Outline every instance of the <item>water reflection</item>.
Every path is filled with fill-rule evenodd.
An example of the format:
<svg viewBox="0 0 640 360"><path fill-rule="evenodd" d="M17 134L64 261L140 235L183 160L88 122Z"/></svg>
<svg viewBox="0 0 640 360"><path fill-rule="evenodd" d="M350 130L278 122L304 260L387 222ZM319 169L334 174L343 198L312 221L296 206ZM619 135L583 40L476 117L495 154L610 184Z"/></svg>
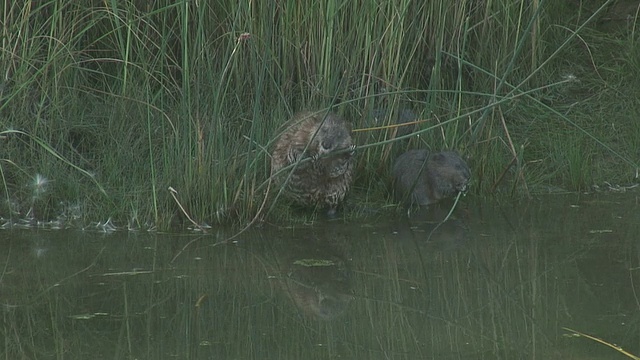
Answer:
<svg viewBox="0 0 640 360"><path fill-rule="evenodd" d="M373 218L351 224L334 221L290 228L269 226L246 233L231 245L213 246L227 235L223 232L204 235L117 232L109 234L74 231L0 231L0 296L4 340L0 348L0 357L10 359L86 359L115 358L160 359L312 359L316 358L377 359L626 359L624 355L595 341L567 336L566 326L603 339L640 355L640 302L638 298L640 259L638 206L630 194L595 196L553 196L520 203L501 204L487 201L473 205L468 198L452 219L439 226L439 211Z"/></svg>
<svg viewBox="0 0 640 360"><path fill-rule="evenodd" d="M314 234L309 234L307 238L296 239L280 242L267 252L268 256L280 260L283 266L273 278L277 280L277 287L281 288L304 314L319 319L330 320L345 312L353 297L350 268L344 254L340 250L340 244L334 244L333 239L321 238Z"/></svg>

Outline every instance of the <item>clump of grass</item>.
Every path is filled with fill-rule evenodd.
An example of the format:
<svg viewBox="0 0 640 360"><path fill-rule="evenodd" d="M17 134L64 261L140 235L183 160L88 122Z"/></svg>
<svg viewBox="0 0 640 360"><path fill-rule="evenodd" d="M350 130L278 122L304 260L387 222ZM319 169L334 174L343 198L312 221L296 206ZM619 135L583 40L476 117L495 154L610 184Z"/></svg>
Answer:
<svg viewBox="0 0 640 360"><path fill-rule="evenodd" d="M245 223L254 218L263 201L268 182L270 148L277 135L277 128L297 110L332 108L352 122L360 145L357 181L350 201L356 204L387 201L388 169L397 154L407 148L457 149L474 164L477 193L488 193L507 183L514 192L548 180L557 159L545 138L559 128L576 129L587 149L599 149L619 163L618 173L635 167L632 136L607 137L607 130L586 126L592 119L587 108L604 109L614 96L615 78L638 63L637 38L634 29L618 43L623 55L619 70L606 71L602 35L589 29L606 6L581 12L573 18L555 17L557 13L573 13L563 5L548 1L436 2L420 3L406 0L366 4L331 1L309 4L264 2L212 3L156 1L152 4L128 1L93 3L58 1L11 3L2 16L4 25L0 64L6 70L0 83L0 131L15 130L30 136L28 141L3 140L3 188L6 201L23 197L18 187L39 172L50 178L49 205L40 216L48 219L66 211L62 204L81 204L90 220L114 218L116 222L150 224L164 228L193 219L199 225L230 222ZM408 109L418 116L413 134L393 137L396 115ZM277 220L292 220L288 206L276 204L269 216ZM581 169L575 177L558 179L587 186L590 180ZM571 84L559 74L568 68L585 72L571 74L581 80ZM372 114L380 109L388 114L373 127ZM618 128L637 127L629 120L623 120ZM572 162L587 170L589 162L579 163L576 153ZM594 162L602 161L598 151L592 151ZM79 168L90 176L76 176ZM167 188L176 189L176 200ZM597 88L609 89L600 96Z"/></svg>

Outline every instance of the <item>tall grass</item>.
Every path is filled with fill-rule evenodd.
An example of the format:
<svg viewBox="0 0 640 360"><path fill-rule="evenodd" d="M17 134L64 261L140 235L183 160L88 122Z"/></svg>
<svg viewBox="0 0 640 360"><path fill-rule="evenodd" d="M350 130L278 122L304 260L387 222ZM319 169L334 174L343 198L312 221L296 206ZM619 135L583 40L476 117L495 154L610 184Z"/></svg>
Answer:
<svg viewBox="0 0 640 360"><path fill-rule="evenodd" d="M262 203L269 173L269 151L279 125L298 110L334 108L353 123L359 146L358 176L352 198L354 204L386 201L386 181L391 160L407 147L455 148L470 158L479 194L497 190L509 180L511 190L530 189L555 179L571 179L554 185L584 188L586 170L557 177L546 176L563 157L549 154L566 150L564 136L551 148L545 139L561 127L568 138L577 132L594 154L593 160L615 159L620 165L608 180L628 179L637 166L632 157L633 136L625 135L640 132L633 119L620 120L619 126L632 128L622 136L608 137L606 127L591 128L588 107L604 109L618 91L610 78L630 70L638 61L635 27L617 45L625 51L619 70L602 69L606 49L594 49L606 36L589 28L607 8L583 10L573 17L575 10L554 2L505 0L482 2L460 0L456 1L325 2L135 1L80 2L55 0L40 2L5 2L2 31L0 101L0 166L3 189L0 217L24 218L35 207L25 187L38 173L50 180L48 191L40 194L38 217L51 218L80 207L85 221L113 219L133 227L166 226L186 220L185 212L199 224L245 221L253 217ZM415 113L418 121L413 134L392 140L394 132L389 126L405 108ZM564 81L562 69L572 69L577 56L585 73ZM375 123L370 113L383 108L387 115ZM288 217L289 211L271 213L274 218ZM607 88L604 95L594 92L594 85ZM637 102L628 107L630 113L639 109ZM587 168L592 164L573 162Z"/></svg>

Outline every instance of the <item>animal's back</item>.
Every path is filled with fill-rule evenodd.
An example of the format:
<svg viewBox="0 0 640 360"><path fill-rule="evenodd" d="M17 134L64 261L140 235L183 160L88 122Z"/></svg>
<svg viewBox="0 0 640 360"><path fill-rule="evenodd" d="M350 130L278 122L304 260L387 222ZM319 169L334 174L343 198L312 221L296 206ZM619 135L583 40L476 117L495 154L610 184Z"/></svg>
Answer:
<svg viewBox="0 0 640 360"><path fill-rule="evenodd" d="M470 169L464 161L455 151L444 151L430 154L428 150L411 150L404 153L397 158L393 167L392 173L396 196L408 203L424 206L434 203L444 198L466 191L470 177Z"/></svg>

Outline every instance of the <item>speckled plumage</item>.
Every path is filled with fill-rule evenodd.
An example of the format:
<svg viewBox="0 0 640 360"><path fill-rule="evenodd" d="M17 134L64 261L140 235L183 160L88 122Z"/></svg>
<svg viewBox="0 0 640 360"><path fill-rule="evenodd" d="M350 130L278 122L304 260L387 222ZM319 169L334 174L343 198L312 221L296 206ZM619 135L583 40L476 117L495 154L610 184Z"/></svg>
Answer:
<svg viewBox="0 0 640 360"><path fill-rule="evenodd" d="M322 112L302 112L298 113L284 125L284 131L276 143L272 153L271 166L271 173L276 184L286 186L284 194L300 205L314 207L327 207L330 215L335 214L336 208L343 200L350 187L353 177L354 160L353 155L354 147L351 136L351 128L343 119L332 113L327 113ZM295 168L287 169L293 171L289 178L290 171L277 172L290 165L308 158L312 160L299 163Z"/></svg>
<svg viewBox="0 0 640 360"><path fill-rule="evenodd" d="M435 203L444 198L455 195L459 192L466 192L470 177L470 169L463 159L455 152L447 151L432 153L424 150L411 150L404 153L397 158L392 169L392 173L396 195L398 199L403 200L407 203L424 206Z"/></svg>

